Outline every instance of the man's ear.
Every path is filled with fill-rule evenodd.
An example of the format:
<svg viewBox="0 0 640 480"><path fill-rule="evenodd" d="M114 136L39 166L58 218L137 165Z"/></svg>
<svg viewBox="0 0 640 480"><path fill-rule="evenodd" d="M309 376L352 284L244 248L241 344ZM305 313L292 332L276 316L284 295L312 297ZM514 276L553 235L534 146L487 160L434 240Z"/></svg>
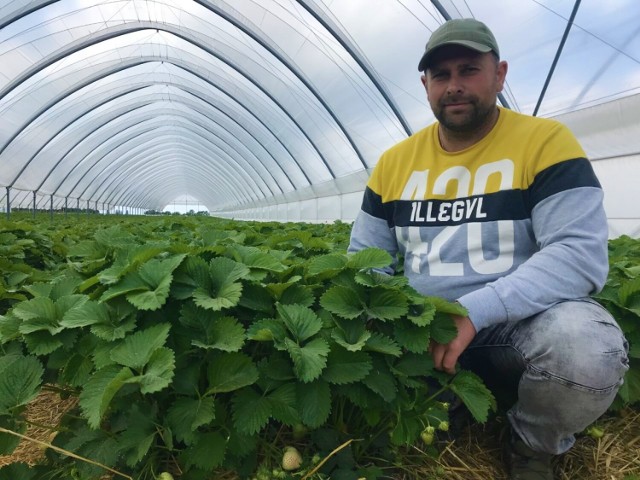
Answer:
<svg viewBox="0 0 640 480"><path fill-rule="evenodd" d="M508 69L508 65L506 61L503 60L498 62L496 73L497 77L497 92L502 92Z"/></svg>

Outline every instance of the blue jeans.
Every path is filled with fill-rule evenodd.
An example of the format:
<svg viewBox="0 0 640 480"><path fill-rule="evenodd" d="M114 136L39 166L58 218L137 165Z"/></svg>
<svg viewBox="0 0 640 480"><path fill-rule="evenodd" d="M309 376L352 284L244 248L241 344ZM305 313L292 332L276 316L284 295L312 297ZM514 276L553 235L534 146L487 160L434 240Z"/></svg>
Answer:
<svg viewBox="0 0 640 480"><path fill-rule="evenodd" d="M608 312L595 301L587 298L562 302L541 313L518 322L509 322L482 329L460 358L461 365L481 376L490 388L512 388L515 402L506 414L513 429L532 450L554 454L563 453L572 447L575 441L574 434L583 430L605 412L613 401L628 368L628 344L616 322Z"/></svg>

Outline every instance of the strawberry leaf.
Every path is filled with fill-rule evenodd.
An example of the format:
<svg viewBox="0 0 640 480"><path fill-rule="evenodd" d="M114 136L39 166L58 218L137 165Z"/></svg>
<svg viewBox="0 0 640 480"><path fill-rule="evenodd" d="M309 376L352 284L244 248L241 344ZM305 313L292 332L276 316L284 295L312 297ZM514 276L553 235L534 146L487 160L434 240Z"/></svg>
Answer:
<svg viewBox="0 0 640 480"><path fill-rule="evenodd" d="M238 304L242 293L242 285L239 283L234 283L222 286L213 293L198 287L193 293L193 298L195 303L202 308L217 311L227 308L232 308Z"/></svg>
<svg viewBox="0 0 640 480"><path fill-rule="evenodd" d="M364 352L353 352L340 348L333 348L330 352L327 358L327 365L322 375L322 379L330 383L337 384L345 384L359 381L366 377L372 367L372 363L370 355Z"/></svg>
<svg viewBox="0 0 640 480"><path fill-rule="evenodd" d="M157 392L165 388L170 384L174 374L175 368L175 358L172 349L161 347L153 351L148 363L146 364L145 371L143 375L133 377L127 380L126 383L135 383L140 384L141 393L146 394Z"/></svg>
<svg viewBox="0 0 640 480"><path fill-rule="evenodd" d="M330 312L343 318L350 319L354 319L364 313L365 309L363 302L353 290L343 286L334 286L325 292L320 299L320 305Z"/></svg>
<svg viewBox="0 0 640 480"><path fill-rule="evenodd" d="M296 343L288 338L285 341L286 348L292 358L294 365L294 370L297 378L306 383L310 382L318 378L326 364L326 358L329 351L329 346L325 340L317 338L309 342L302 348Z"/></svg>
<svg viewBox="0 0 640 480"><path fill-rule="evenodd" d="M449 315L438 313L430 324L431 337L436 343L446 344L453 340L458 335L457 329L453 320Z"/></svg>
<svg viewBox="0 0 640 480"><path fill-rule="evenodd" d="M10 414L12 409L25 405L35 398L41 387L44 370L41 363L36 357L12 355L7 357L2 358L4 366L0 364L0 414Z"/></svg>
<svg viewBox="0 0 640 480"><path fill-rule="evenodd" d="M392 262L390 254L386 251L378 248L374 248L366 248L348 256L347 267L354 269L359 269L384 268L390 266Z"/></svg>
<svg viewBox="0 0 640 480"><path fill-rule="evenodd" d="M370 298L369 304L366 307L366 313L370 318L374 318L382 320L391 320L399 318L406 314L408 310L407 298L401 293L397 291L378 288L374 288L369 292Z"/></svg>
<svg viewBox="0 0 640 480"><path fill-rule="evenodd" d="M319 380L314 382L303 385L298 385L297 398L298 396L298 409L301 415L301 419L304 424L312 428L316 428L322 426L327 420L331 411L331 394L329 384L323 381Z"/></svg>
<svg viewBox="0 0 640 480"><path fill-rule="evenodd" d="M56 308L54 301L46 297L35 297L33 299L19 303L12 309L12 314L23 321L18 330L23 334L46 330L52 334L58 333L63 329L59 326Z"/></svg>
<svg viewBox="0 0 640 480"><path fill-rule="evenodd" d="M418 353L423 353L427 351L430 339L430 331L429 327L419 327L407 321L399 321L394 324L394 331L397 342L409 352Z"/></svg>
<svg viewBox="0 0 640 480"><path fill-rule="evenodd" d="M79 404L84 416L91 427L96 430L99 426L102 418L109 406L110 402L127 380L131 378L133 374L129 368L112 365L97 371L85 385L79 397Z"/></svg>
<svg viewBox="0 0 640 480"><path fill-rule="evenodd" d="M391 402L396 398L397 390L396 383L393 376L386 365L381 362L376 362L367 376L363 379L363 383L371 390L382 397L387 402Z"/></svg>
<svg viewBox="0 0 640 480"><path fill-rule="evenodd" d="M300 417L296 406L297 402L296 385L292 383L288 383L282 385L272 392L267 397L271 406L272 417L281 423L292 426L300 421Z"/></svg>
<svg viewBox="0 0 640 480"><path fill-rule="evenodd" d="M420 304L415 304L410 306L409 311L407 317L412 323L418 326L422 327L426 326L430 324L434 318L436 313L436 306L432 303L426 299Z"/></svg>
<svg viewBox="0 0 640 480"><path fill-rule="evenodd" d="M363 349L371 336L371 332L367 331L365 325L359 321L355 321L336 319L335 322L338 328L333 330L331 333L331 338L338 344L350 351L355 352Z"/></svg>
<svg viewBox="0 0 640 480"><path fill-rule="evenodd" d="M402 355L402 350L394 340L382 334L378 333L373 333L370 338L366 342L366 350L371 351L377 352L394 356L398 357Z"/></svg>
<svg viewBox="0 0 640 480"><path fill-rule="evenodd" d="M320 331L322 327L322 320L310 309L306 307L298 305L284 305L278 304L277 309L278 313L289 331L297 341L299 343L303 342Z"/></svg>
<svg viewBox="0 0 640 480"><path fill-rule="evenodd" d="M205 471L211 471L223 463L225 456L227 442L223 436L218 432L207 432L196 436L194 443L184 452L184 461L187 467L196 467Z"/></svg>
<svg viewBox="0 0 640 480"><path fill-rule="evenodd" d="M195 431L200 427L209 423L215 419L214 399L210 397L201 397L199 398L180 398L175 401L168 410L167 415L167 420L178 440L188 444L192 443Z"/></svg>
<svg viewBox="0 0 640 480"><path fill-rule="evenodd" d="M164 345L168 336L170 325L166 323L161 323L135 333L126 337L122 343L113 348L110 356L113 361L120 364L140 371L149 361L154 351Z"/></svg>
<svg viewBox="0 0 640 480"><path fill-rule="evenodd" d="M314 257L308 262L307 273L312 276L326 273L333 274L343 269L347 263L346 255L332 254L331 254Z"/></svg>
<svg viewBox="0 0 640 480"><path fill-rule="evenodd" d="M496 407L496 402L494 397L477 375L469 371L464 370L457 373L451 381L450 388L463 402L475 419L480 422L485 422L488 417L489 409L495 411Z"/></svg>
<svg viewBox="0 0 640 480"><path fill-rule="evenodd" d="M244 354L235 352L237 353L223 353L216 356L210 363L208 367L208 377L209 387L207 393L213 393L230 392L252 384L256 382L259 376L258 370L251 358Z"/></svg>
<svg viewBox="0 0 640 480"><path fill-rule="evenodd" d="M407 277L399 275L394 276L380 273L375 271L360 271L354 276L354 280L359 284L364 286L373 287L379 286L389 288L396 288L405 286L409 283Z"/></svg>
<svg viewBox="0 0 640 480"><path fill-rule="evenodd" d="M251 389L243 389L235 394L232 401L233 405L233 417L235 428L242 434L252 435L259 432L262 428L266 426L272 414L272 402L267 398L259 395Z"/></svg>
<svg viewBox="0 0 640 480"><path fill-rule="evenodd" d="M77 328L102 323L107 324L110 320L110 316L107 304L101 303L90 300L67 311L60 322L61 325L67 328Z"/></svg>

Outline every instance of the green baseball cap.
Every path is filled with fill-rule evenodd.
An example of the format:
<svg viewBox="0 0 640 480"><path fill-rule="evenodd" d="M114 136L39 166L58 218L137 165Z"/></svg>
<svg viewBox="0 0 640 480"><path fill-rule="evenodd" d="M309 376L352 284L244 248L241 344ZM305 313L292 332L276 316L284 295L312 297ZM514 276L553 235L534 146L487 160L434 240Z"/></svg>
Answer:
<svg viewBox="0 0 640 480"><path fill-rule="evenodd" d="M446 22L433 32L426 45L425 51L418 65L418 70L422 72L428 68L431 56L435 50L443 46L453 44L463 46L482 53L487 53L492 51L499 56L499 51L496 39L488 27L483 23L472 18L464 18L460 19L453 19Z"/></svg>

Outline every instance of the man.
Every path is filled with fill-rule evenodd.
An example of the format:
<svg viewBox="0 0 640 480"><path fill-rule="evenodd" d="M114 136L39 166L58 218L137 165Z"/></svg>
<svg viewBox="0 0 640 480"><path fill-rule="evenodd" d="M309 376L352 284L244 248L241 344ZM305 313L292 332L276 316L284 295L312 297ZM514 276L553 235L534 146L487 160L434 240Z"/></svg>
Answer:
<svg viewBox="0 0 640 480"><path fill-rule="evenodd" d="M575 436L607 410L619 389L627 366L627 344L616 322L602 307L588 297L602 288L608 273L606 217L602 205L603 194L586 155L569 130L556 121L523 115L498 106L496 100L506 78L507 63L500 60L497 42L487 26L471 18L448 21L431 35L419 64L423 86L437 121L383 153L368 183L361 210L353 226L349 252L372 246L379 247L404 260L404 273L419 292L455 300L465 307L469 315L453 317L459 335L448 344L431 343L429 350L437 369L453 374L458 363L479 373L491 387L497 380L510 381L516 398L507 414L511 429L507 460L512 479L552 479L551 457L566 451L574 444ZM393 275L395 264L385 270Z"/></svg>

